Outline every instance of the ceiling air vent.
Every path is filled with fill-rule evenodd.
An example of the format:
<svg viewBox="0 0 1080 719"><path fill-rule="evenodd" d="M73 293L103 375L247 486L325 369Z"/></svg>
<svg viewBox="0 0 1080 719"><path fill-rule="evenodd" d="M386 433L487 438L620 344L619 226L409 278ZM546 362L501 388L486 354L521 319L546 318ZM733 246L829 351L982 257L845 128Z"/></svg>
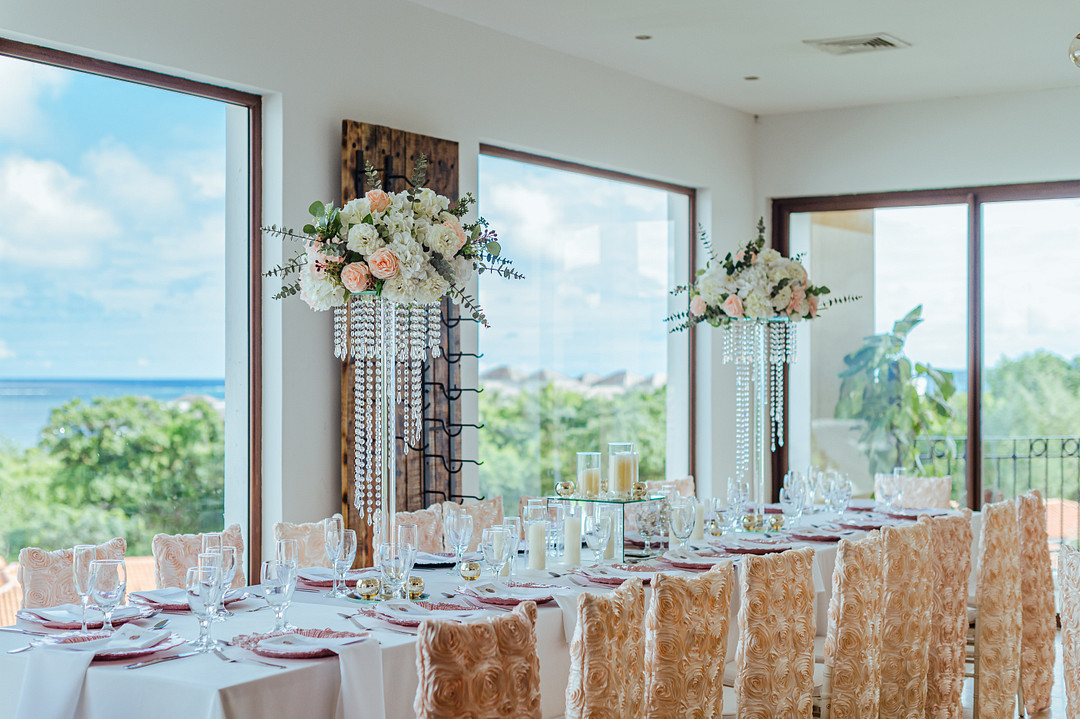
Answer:
<svg viewBox="0 0 1080 719"><path fill-rule="evenodd" d="M891 35L883 33L877 34L815 40L804 40L803 42L831 54L838 55L865 52L908 48L910 44Z"/></svg>

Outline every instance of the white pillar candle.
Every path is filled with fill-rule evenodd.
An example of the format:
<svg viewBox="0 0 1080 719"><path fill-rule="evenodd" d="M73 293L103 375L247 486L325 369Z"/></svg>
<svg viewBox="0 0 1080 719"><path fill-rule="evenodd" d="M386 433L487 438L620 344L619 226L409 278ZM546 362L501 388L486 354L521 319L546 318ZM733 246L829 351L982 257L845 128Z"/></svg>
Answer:
<svg viewBox="0 0 1080 719"><path fill-rule="evenodd" d="M616 541L617 541L616 535L619 529L615 526L616 522L616 515L612 515L612 529L607 544L604 549L603 554L604 559L613 559L615 556Z"/></svg>
<svg viewBox="0 0 1080 719"><path fill-rule="evenodd" d="M634 453L628 452L623 453L618 453L614 455L614 476L612 479L612 490L616 495L624 497L629 497L632 491L632 487L634 480L635 457Z"/></svg>
<svg viewBox="0 0 1080 719"><path fill-rule="evenodd" d="M572 514L565 517L564 526L564 562L566 566L571 567L580 565L581 561L581 518Z"/></svg>
<svg viewBox="0 0 1080 719"><path fill-rule="evenodd" d="M695 503L695 522L691 538L695 540L700 540L704 539L704 504L699 501Z"/></svg>
<svg viewBox="0 0 1080 719"><path fill-rule="evenodd" d="M589 468L582 470L578 485L578 489L580 494L587 497L595 497L599 495L600 479L600 470L597 466L596 468Z"/></svg>
<svg viewBox="0 0 1080 719"><path fill-rule="evenodd" d="M543 520L529 524L527 532L528 568L532 570L544 570L546 566L546 524Z"/></svg>

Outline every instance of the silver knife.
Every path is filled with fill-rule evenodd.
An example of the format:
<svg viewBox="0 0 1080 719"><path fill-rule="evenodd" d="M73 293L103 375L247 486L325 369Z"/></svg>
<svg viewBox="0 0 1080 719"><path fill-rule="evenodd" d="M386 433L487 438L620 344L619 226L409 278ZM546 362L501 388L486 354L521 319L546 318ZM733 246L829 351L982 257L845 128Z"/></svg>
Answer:
<svg viewBox="0 0 1080 719"><path fill-rule="evenodd" d="M169 656L161 657L145 661L124 666L123 669L133 669L148 666L159 663L196 655L202 653L198 651L191 651Z"/></svg>

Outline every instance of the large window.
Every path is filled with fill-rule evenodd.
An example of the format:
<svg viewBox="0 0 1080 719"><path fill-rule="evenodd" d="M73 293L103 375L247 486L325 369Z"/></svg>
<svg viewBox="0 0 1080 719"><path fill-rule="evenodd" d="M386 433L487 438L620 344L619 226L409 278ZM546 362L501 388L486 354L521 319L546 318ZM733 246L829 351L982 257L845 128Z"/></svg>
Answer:
<svg viewBox="0 0 1080 719"><path fill-rule="evenodd" d="M606 451L608 442L632 441L640 453L640 476L651 481L689 474L690 408L689 339L686 334L670 335L664 320L679 305L668 289L686 281L689 271L692 191L601 176L559 163L488 148L479 161L479 211L500 230L506 251L527 278L519 282L480 282L479 296L492 325L480 332L480 422L481 490L486 496L503 495L508 513L516 514L519 496L548 494L559 479L574 478L577 451Z"/></svg>
<svg viewBox="0 0 1080 719"><path fill-rule="evenodd" d="M221 530L227 516L247 526L249 465L259 452L248 422L258 377L250 374L257 303L250 302L251 266L249 231L258 203L248 184L256 166L248 149L257 142L258 97L0 40L0 253L0 537L0 592L12 591L13 563L23 545L53 549L120 536L128 540L129 590L153 587L150 541L153 534Z"/></svg>
<svg viewBox="0 0 1080 719"><path fill-rule="evenodd" d="M976 507L1037 488L1047 498L1050 542L1076 542L1080 508L1080 341L1071 307L1080 302L1080 291L1069 275L1080 259L1080 181L862 196L781 200L775 203L776 242L784 249L807 253L812 277L841 292L863 294L861 302L830 309L823 320L801 330L809 344L808 361L792 368L788 390L791 409L791 442L787 456L778 456L774 466L830 465L849 473L863 493L871 492L873 474L897 464L924 475L952 475L954 500Z"/></svg>

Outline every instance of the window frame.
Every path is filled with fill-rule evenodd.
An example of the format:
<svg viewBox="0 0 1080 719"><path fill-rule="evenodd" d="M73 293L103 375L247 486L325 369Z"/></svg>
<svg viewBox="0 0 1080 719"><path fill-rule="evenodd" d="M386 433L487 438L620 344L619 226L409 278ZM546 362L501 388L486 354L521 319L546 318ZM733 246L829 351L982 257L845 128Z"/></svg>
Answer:
<svg viewBox="0 0 1080 719"><path fill-rule="evenodd" d="M252 576L252 569L261 566L262 528L262 259L261 239L262 209L262 99L260 95L33 44L0 37L0 55L181 93L246 108L248 119L248 184L247 303L248 307L247 328L248 355L247 360L248 422L246 443L248 483L248 576Z"/></svg>
<svg viewBox="0 0 1080 719"><path fill-rule="evenodd" d="M982 431L983 299L983 259L982 204L1001 202L1080 198L1080 180L1061 181L838 195L771 198L772 246L784 255L789 253L790 214L797 213L859 210L937 205L966 205L968 209L967 283L968 325L967 339L968 401L966 484L969 508L980 510L982 497ZM788 470L788 451L786 445L772 453L772 491L774 502L778 499L779 484L776 478L782 478ZM788 371L785 365L783 394L785 405L788 401ZM785 413L785 423L790 422L789 413Z"/></svg>
<svg viewBox="0 0 1080 719"><path fill-rule="evenodd" d="M617 171L484 143L480 143L478 154L552 168L661 190L687 197L689 207L688 230L688 278L693 278L697 268L697 190L691 187ZM688 394L687 401L688 423L688 474L696 478L696 389L697 385L696 368L696 330L691 330L688 335Z"/></svg>

